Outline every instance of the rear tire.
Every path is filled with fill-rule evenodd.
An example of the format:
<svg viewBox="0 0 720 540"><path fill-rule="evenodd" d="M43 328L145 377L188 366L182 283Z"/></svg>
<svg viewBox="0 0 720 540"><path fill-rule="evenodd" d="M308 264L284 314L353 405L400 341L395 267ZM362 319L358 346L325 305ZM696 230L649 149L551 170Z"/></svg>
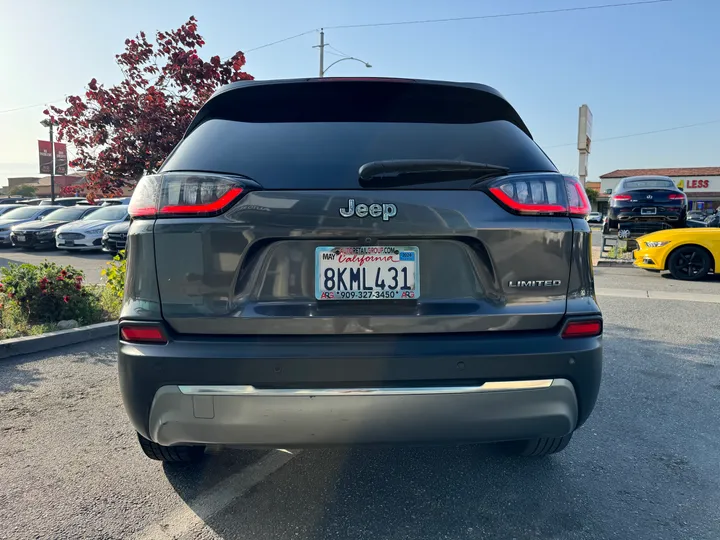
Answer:
<svg viewBox="0 0 720 540"><path fill-rule="evenodd" d="M691 281L703 279L709 272L711 265L711 259L707 252L702 248L695 246L681 246L672 252L668 260L668 269L673 278L680 280Z"/></svg>
<svg viewBox="0 0 720 540"><path fill-rule="evenodd" d="M572 433L562 437L543 437L529 440L513 441L502 443L500 447L502 452L506 455L528 457L541 457L562 451L569 443L572 437Z"/></svg>
<svg viewBox="0 0 720 540"><path fill-rule="evenodd" d="M148 458L169 463L195 463L201 460L204 456L205 446L164 446L147 439L138 433L138 438L142 450Z"/></svg>

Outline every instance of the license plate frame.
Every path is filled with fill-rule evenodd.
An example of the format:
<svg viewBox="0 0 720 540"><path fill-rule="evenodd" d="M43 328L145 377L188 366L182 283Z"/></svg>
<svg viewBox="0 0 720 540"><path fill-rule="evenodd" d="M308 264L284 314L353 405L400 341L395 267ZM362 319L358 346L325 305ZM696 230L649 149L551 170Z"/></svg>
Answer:
<svg viewBox="0 0 720 540"><path fill-rule="evenodd" d="M419 248L415 246L318 246L315 250L315 299L322 302L343 301L416 301L420 296L420 271ZM329 268L334 269L327 274Z"/></svg>
<svg viewBox="0 0 720 540"><path fill-rule="evenodd" d="M16 234L16 240L20 242L25 242L26 238L26 236L22 234Z"/></svg>
<svg viewBox="0 0 720 540"><path fill-rule="evenodd" d="M65 246L68 247L74 247L75 245L75 241L73 240L65 240L64 243Z"/></svg>
<svg viewBox="0 0 720 540"><path fill-rule="evenodd" d="M656 215L657 213L657 208L655 207L643 207L645 208L641 208L641 215Z"/></svg>

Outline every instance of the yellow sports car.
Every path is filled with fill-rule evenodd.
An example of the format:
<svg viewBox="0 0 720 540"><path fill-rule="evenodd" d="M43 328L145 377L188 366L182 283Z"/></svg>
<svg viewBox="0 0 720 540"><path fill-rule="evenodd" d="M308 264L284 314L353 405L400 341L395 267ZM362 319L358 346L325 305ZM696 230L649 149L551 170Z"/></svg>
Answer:
<svg viewBox="0 0 720 540"><path fill-rule="evenodd" d="M654 271L668 270L674 278L684 280L698 280L703 278L711 271L720 273L720 228L682 228L657 231L637 239L639 248L633 252L635 266Z"/></svg>

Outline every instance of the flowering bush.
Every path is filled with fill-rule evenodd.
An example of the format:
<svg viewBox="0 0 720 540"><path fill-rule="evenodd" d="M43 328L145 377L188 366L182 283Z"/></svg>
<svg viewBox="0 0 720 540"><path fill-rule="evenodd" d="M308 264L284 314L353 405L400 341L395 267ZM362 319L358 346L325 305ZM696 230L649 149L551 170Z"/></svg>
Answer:
<svg viewBox="0 0 720 540"><path fill-rule="evenodd" d="M39 265L25 264L13 264L0 268L0 309L13 312L22 316L28 324L56 323L62 320L75 319L80 324L91 324L102 320L102 312L96 295L85 286L83 273L71 266L64 267L45 261Z"/></svg>

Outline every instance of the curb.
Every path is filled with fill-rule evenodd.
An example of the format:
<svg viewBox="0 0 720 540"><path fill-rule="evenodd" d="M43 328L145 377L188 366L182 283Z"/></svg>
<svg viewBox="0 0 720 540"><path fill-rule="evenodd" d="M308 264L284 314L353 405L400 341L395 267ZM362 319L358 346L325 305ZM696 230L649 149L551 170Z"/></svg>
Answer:
<svg viewBox="0 0 720 540"><path fill-rule="evenodd" d="M28 354L93 340L117 335L118 320L111 321L77 328L46 333L36 336L27 336L0 341L0 360L20 355Z"/></svg>
<svg viewBox="0 0 720 540"><path fill-rule="evenodd" d="M633 267L633 260L623 261L617 260L599 259L595 266L600 267Z"/></svg>

